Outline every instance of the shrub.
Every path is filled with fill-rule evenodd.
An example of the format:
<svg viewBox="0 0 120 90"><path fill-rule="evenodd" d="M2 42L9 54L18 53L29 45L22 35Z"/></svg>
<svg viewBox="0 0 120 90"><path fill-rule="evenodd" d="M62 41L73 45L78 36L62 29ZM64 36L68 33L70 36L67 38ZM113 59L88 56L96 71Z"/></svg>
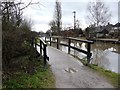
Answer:
<svg viewBox="0 0 120 90"><path fill-rule="evenodd" d="M5 68L7 65L7 69L10 65L13 65L11 64L15 61L12 61L12 57L13 58L23 55L30 54L28 53L32 50L30 49L33 48L33 44L32 43L36 35L34 35L34 33L30 31L28 32L24 32L21 30L18 30L14 31L7 31L3 32L2 39L3 39L2 41L3 51L2 49L3 53L2 52L3 56L2 54L3 58L3 70L5 65Z"/></svg>

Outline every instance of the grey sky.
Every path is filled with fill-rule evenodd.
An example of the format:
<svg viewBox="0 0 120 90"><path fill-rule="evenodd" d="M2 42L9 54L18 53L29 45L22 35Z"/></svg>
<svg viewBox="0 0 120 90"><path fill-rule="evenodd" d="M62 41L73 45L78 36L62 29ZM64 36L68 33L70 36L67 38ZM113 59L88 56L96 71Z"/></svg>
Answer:
<svg viewBox="0 0 120 90"><path fill-rule="evenodd" d="M118 20L120 23L120 2L119 0L118 9Z"/></svg>
<svg viewBox="0 0 120 90"><path fill-rule="evenodd" d="M32 22L33 27L32 29L36 31L41 31L41 30L45 32L50 28L48 24L49 24L49 23L54 17L53 18L55 5L55 0L40 0L40 3L43 4L39 6L41 7L36 6L32 6L28 8L24 11L24 17L30 19L30 17ZM61 0L62 16L62 21L63 27L69 26L73 26L73 13L72 13L75 9L76 13L76 19L80 20L81 25L81 29L82 27L83 29L88 26L88 23L86 18L87 14L87 10L86 10L88 2L89 1L94 1L92 0L83 0L85 1L77 0ZM112 17L110 22L113 24L117 23L118 21L118 1L120 0L103 0L105 3L107 7L109 7L111 14L112 12ZM39 0L34 0L32 1L36 2ZM25 1L27 2L30 0Z"/></svg>

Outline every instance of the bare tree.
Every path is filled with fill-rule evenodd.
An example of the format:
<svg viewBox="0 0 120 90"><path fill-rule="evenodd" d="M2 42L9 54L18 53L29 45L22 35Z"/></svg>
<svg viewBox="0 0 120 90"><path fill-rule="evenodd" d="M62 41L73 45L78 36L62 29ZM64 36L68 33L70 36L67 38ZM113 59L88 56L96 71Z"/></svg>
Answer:
<svg viewBox="0 0 120 90"><path fill-rule="evenodd" d="M55 20L54 20L57 26L57 35L60 35L60 32L62 27L62 23L61 19L62 17L61 6L61 2L58 0L56 0L55 4L56 2L55 7L55 13L54 14Z"/></svg>
<svg viewBox="0 0 120 90"><path fill-rule="evenodd" d="M76 20L76 28L79 29L80 27L80 20Z"/></svg>
<svg viewBox="0 0 120 90"><path fill-rule="evenodd" d="M100 26L105 25L109 22L109 21L111 17L111 13L109 11L108 7L105 6L104 2L103 2L100 0L96 0L96 2L89 2L88 5L87 9L89 13L87 17L88 18L91 25L95 25L96 27L102 25Z"/></svg>
<svg viewBox="0 0 120 90"><path fill-rule="evenodd" d="M51 32L57 32L57 26L54 20L53 20L51 21L50 21L49 25L51 30L53 31Z"/></svg>
<svg viewBox="0 0 120 90"><path fill-rule="evenodd" d="M23 10L29 6L35 4L39 4L39 2L34 2L33 4L32 0L29 1L31 2L28 2L28 4L23 3L22 0L18 0L16 3L15 0L4 0L0 2L0 12L2 16L2 24L3 28L2 26L4 32L4 30L9 30L10 29L14 30L18 27L19 27L22 22L22 18Z"/></svg>
<svg viewBox="0 0 120 90"><path fill-rule="evenodd" d="M27 53L26 51L30 50L33 44L32 45L33 40L37 35L33 32L29 30L31 30L31 26L29 22L27 22L24 18L23 20L22 13L23 15L23 10L29 6L35 4L31 2L33 1L32 0L27 4L24 3L20 0L4 0L0 1L0 13L2 16L2 21L1 19L2 23L2 51L3 63L2 61L3 65L3 70L7 69L11 66L15 66L11 64L15 62L16 61L11 58L19 57L18 56L23 54L24 51L24 54ZM26 46L26 42L29 46L27 49ZM19 2L16 2L17 1Z"/></svg>

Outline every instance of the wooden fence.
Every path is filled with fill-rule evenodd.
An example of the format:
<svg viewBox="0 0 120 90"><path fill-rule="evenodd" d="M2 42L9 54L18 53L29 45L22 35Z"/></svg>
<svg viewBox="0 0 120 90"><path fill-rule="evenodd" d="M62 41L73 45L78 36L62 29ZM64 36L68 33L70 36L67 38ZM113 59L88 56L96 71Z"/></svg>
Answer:
<svg viewBox="0 0 120 90"><path fill-rule="evenodd" d="M46 48L47 48L47 44L42 39L35 39L35 43L34 44L35 44L35 48L37 50L37 46L41 48L39 49L40 53L39 53L41 56L43 56L44 59L44 66L47 64L47 59L49 61L49 57L47 56L47 51ZM39 40L39 41L38 41ZM39 43L38 42L39 42Z"/></svg>
<svg viewBox="0 0 120 90"><path fill-rule="evenodd" d="M47 41L45 36L45 42L51 42L49 43L51 47L51 43L57 43L56 47L57 47L58 50L60 46L61 45L69 47L68 48L68 54L70 54L71 48L78 51L83 53L87 55L87 62L90 63L90 59L92 55L91 51L90 53L91 49L91 44L95 43L93 41L85 40L81 40L76 38L66 37L53 36L51 37L46 37L50 39L48 40ZM71 41L73 41L82 42L87 44L87 51L81 49L73 46L71 46ZM68 44L60 43L60 39L68 40L67 41ZM52 41L52 39L56 39L56 41Z"/></svg>

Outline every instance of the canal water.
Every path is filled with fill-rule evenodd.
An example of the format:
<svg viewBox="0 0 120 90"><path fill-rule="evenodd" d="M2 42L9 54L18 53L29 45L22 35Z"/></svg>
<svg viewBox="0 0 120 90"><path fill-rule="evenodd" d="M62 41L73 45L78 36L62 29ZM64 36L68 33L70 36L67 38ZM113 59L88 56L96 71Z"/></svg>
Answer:
<svg viewBox="0 0 120 90"><path fill-rule="evenodd" d="M96 64L101 67L102 67L107 70L110 70L117 73L120 73L120 71L118 69L118 62L120 66L119 60L120 58L120 45L116 44L109 43L95 42L95 43L91 45L91 54L92 52L91 62L92 64ZM80 58L81 59L85 58L86 56L86 55L75 50L71 49L70 55L71 54L72 54ZM71 46L74 46L84 50L88 50L86 48L87 45L84 43L71 43ZM61 46L60 49L65 52L67 53L68 51L68 47L65 46Z"/></svg>
<svg viewBox="0 0 120 90"><path fill-rule="evenodd" d="M110 70L117 73L120 73L120 69L119 71L120 65L119 67L120 63L120 45L118 44L106 43L100 42L96 42L93 44L91 44L91 54L92 52L91 62L92 64L96 64L101 67L102 67L107 70ZM76 42L72 42L71 45L72 46L74 46L83 50L86 50L87 52L87 47L86 43L83 43L79 42L81 43ZM72 49L70 49L70 54L74 55L80 58L81 59L86 58L87 55ZM68 53L68 47L64 46L61 46L60 44L60 50L64 51L64 52ZM61 41L61 43L68 44L66 41ZM52 46L56 48L56 44L52 44Z"/></svg>

